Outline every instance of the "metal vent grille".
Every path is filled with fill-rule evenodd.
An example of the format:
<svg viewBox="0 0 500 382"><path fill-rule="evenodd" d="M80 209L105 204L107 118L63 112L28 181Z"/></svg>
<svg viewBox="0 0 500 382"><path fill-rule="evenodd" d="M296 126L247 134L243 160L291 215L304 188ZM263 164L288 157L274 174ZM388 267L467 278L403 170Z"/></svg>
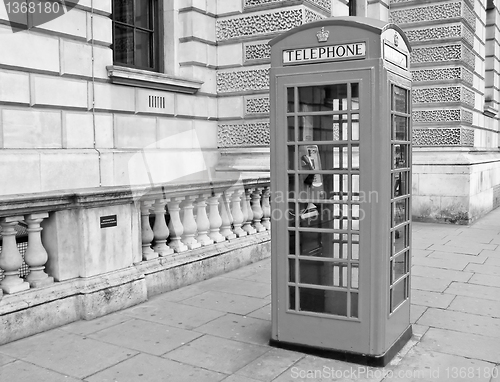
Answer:
<svg viewBox="0 0 500 382"><path fill-rule="evenodd" d="M165 97L160 96L156 96L150 95L149 98L149 107L152 108L160 108L164 109L165 107Z"/></svg>

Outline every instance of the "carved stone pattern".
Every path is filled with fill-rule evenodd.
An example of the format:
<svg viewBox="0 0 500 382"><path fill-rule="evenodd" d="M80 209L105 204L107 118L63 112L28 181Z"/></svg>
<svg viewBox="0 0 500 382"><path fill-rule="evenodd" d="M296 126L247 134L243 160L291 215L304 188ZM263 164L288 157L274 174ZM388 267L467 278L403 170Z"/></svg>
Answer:
<svg viewBox="0 0 500 382"><path fill-rule="evenodd" d="M268 33L282 31L286 31L303 23L303 16L301 8L300 9L287 10L244 17L220 20L216 22L216 31L217 41L221 41L242 36L251 36Z"/></svg>
<svg viewBox="0 0 500 382"><path fill-rule="evenodd" d="M463 5L463 12L462 16L468 23L472 28L475 32L476 28L476 16L474 12L470 9L468 5L464 2Z"/></svg>
<svg viewBox="0 0 500 382"><path fill-rule="evenodd" d="M218 147L234 147L257 146L268 146L270 143L270 126L269 122L255 122L257 123L237 124L223 124L218 126Z"/></svg>
<svg viewBox="0 0 500 382"><path fill-rule="evenodd" d="M256 69L252 70L244 70L228 72L217 72L217 93L236 92L258 90L264 90L269 88L269 69Z"/></svg>
<svg viewBox="0 0 500 382"><path fill-rule="evenodd" d="M463 68L461 68L461 78L468 83L472 85L473 83L473 73L467 69Z"/></svg>
<svg viewBox="0 0 500 382"><path fill-rule="evenodd" d="M413 129L412 142L414 146L440 146L461 145L461 128L438 128L436 129Z"/></svg>
<svg viewBox="0 0 500 382"><path fill-rule="evenodd" d="M245 99L245 114L270 114L270 102L269 97L254 97Z"/></svg>
<svg viewBox="0 0 500 382"><path fill-rule="evenodd" d="M413 22L437 20L443 20L456 17L460 17L462 9L461 2L451 2L453 3L448 3L422 7L408 9L396 10L390 12L390 21L397 24L411 23Z"/></svg>
<svg viewBox="0 0 500 382"><path fill-rule="evenodd" d="M446 109L444 110L424 110L414 111L412 114L414 122L428 123L435 122L452 122L461 120L461 113L459 109Z"/></svg>
<svg viewBox="0 0 500 382"><path fill-rule="evenodd" d="M414 82L429 81L433 81L452 80L461 78L461 70L457 66L453 68L431 69L412 70L412 78Z"/></svg>
<svg viewBox="0 0 500 382"><path fill-rule="evenodd" d="M430 40L450 38L457 37L461 37L461 29L462 29L460 25L452 25L450 26L440 27L410 30L405 31L406 35L411 42L420 41L426 41Z"/></svg>
<svg viewBox="0 0 500 382"><path fill-rule="evenodd" d="M468 123L472 124L473 120L473 113L469 111L463 110L462 111L462 120Z"/></svg>
<svg viewBox="0 0 500 382"><path fill-rule="evenodd" d="M462 145L467 146L473 146L474 144L474 130L470 129L462 128L461 133L461 141Z"/></svg>
<svg viewBox="0 0 500 382"><path fill-rule="evenodd" d="M471 106L474 106L475 104L475 93L472 91L466 88L462 88L461 101Z"/></svg>
<svg viewBox="0 0 500 382"><path fill-rule="evenodd" d="M413 89L412 100L415 103L425 103L448 102L460 102L460 87L436 87L432 88Z"/></svg>
<svg viewBox="0 0 500 382"><path fill-rule="evenodd" d="M462 58L462 47L459 43L454 45L448 45L442 46L428 47L416 48L412 50L411 55L411 62L414 63L432 62L454 60L458 60Z"/></svg>
<svg viewBox="0 0 500 382"><path fill-rule="evenodd" d="M472 50L464 46L462 46L462 59L473 68L475 68L475 55Z"/></svg>
<svg viewBox="0 0 500 382"><path fill-rule="evenodd" d="M465 40L471 44L472 47L474 44L474 35L470 30L470 29L465 26L462 27L463 31L463 36Z"/></svg>
<svg viewBox="0 0 500 382"><path fill-rule="evenodd" d="M244 8L248 8L260 6L273 3L285 2L287 0L245 0L244 3ZM330 13L331 13L331 1L327 0L306 0L309 2L316 5L317 6L324 9Z"/></svg>
<svg viewBox="0 0 500 382"><path fill-rule="evenodd" d="M257 44L248 44L244 46L244 59L245 61L265 59L269 59L271 52L271 48L269 44L265 43L259 43Z"/></svg>
<svg viewBox="0 0 500 382"><path fill-rule="evenodd" d="M305 9L304 19L304 23L308 23L322 19L326 18L322 15L315 12L313 12L307 9Z"/></svg>

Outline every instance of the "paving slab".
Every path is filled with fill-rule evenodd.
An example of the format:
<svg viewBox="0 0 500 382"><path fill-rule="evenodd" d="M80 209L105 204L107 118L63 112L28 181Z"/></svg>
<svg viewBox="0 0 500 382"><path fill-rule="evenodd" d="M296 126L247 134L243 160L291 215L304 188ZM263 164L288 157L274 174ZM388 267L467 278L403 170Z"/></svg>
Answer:
<svg viewBox="0 0 500 382"><path fill-rule="evenodd" d="M209 334L220 337L254 344L267 345L271 336L271 322L267 320L232 314L227 314L197 328L196 331L202 333Z"/></svg>
<svg viewBox="0 0 500 382"><path fill-rule="evenodd" d="M429 328L418 345L420 349L456 355L468 358L494 363L500 363L499 340L495 337L492 338L481 335L454 331L436 328Z"/></svg>
<svg viewBox="0 0 500 382"><path fill-rule="evenodd" d="M411 253L413 257L426 257L433 252L432 250L420 249L416 248L412 248L412 252Z"/></svg>
<svg viewBox="0 0 500 382"><path fill-rule="evenodd" d="M474 274L471 272L452 270L432 267L420 265L413 265L412 268L412 276L419 276L450 281L461 281L466 282L472 278Z"/></svg>
<svg viewBox="0 0 500 382"><path fill-rule="evenodd" d="M485 316L500 318L500 304L494 301L485 299L468 297L462 296L456 296L453 301L448 308L448 310L458 311Z"/></svg>
<svg viewBox="0 0 500 382"><path fill-rule="evenodd" d="M470 272L478 273L482 274L486 274L500 277L500 266L495 266L486 264L480 264L470 263L465 269L465 271Z"/></svg>
<svg viewBox="0 0 500 382"><path fill-rule="evenodd" d="M159 381L186 382L200 381L207 382L215 382L222 381L227 375L163 358L146 354L139 354L139 355L111 367L90 377L85 380L89 382L107 382L111 381L128 382L161 382Z"/></svg>
<svg viewBox="0 0 500 382"><path fill-rule="evenodd" d="M428 308L426 306L414 305L412 304L410 308L410 322L413 323L417 322L418 320L422 315Z"/></svg>
<svg viewBox="0 0 500 382"><path fill-rule="evenodd" d="M418 290L414 289L416 290L412 290L411 299L412 304L420 305L428 307L443 308L447 308L451 303L456 296L435 292Z"/></svg>
<svg viewBox="0 0 500 382"><path fill-rule="evenodd" d="M428 308L417 321L418 324L438 328L453 330L461 332L479 334L484 336L500 338L500 319L468 313L432 308Z"/></svg>
<svg viewBox="0 0 500 382"><path fill-rule="evenodd" d="M489 275L477 273L472 276L468 282L472 284L476 284L495 287L500 288L500 276ZM499 292L500 294L500 289Z"/></svg>
<svg viewBox="0 0 500 382"><path fill-rule="evenodd" d="M267 320L272 320L271 311L271 304L268 304L263 307L256 310L247 315L250 317L252 317Z"/></svg>
<svg viewBox="0 0 500 382"><path fill-rule="evenodd" d="M446 260L452 263L458 261L469 263L475 263L482 264L486 261L487 256L480 252L482 251L478 251L478 254L467 254L455 252L445 252L436 250L428 256L429 259L434 258Z"/></svg>
<svg viewBox="0 0 500 382"><path fill-rule="evenodd" d="M15 361L15 358L10 357L4 354L0 353L0 366L10 363ZM1 376L1 372L0 374Z"/></svg>
<svg viewBox="0 0 500 382"><path fill-rule="evenodd" d="M481 285L458 282L452 282L449 286L443 293L465 296L473 297L481 299L500 301L500 289L496 287L486 286Z"/></svg>
<svg viewBox="0 0 500 382"><path fill-rule="evenodd" d="M61 327L59 329L70 332L75 334L86 335L97 332L100 330L120 324L127 321L131 319L131 317L124 316L119 313L113 313L108 315L91 320L82 320L71 323Z"/></svg>
<svg viewBox="0 0 500 382"><path fill-rule="evenodd" d="M224 277L218 277L211 282L207 284L207 289L214 291L221 291L225 292L244 296L261 298L271 295L270 277L266 283L254 281L247 279L239 279Z"/></svg>
<svg viewBox="0 0 500 382"><path fill-rule="evenodd" d="M23 382L45 381L56 382L76 382L81 380L62 374L56 372L24 361L16 360L16 361L0 367L0 378L2 381Z"/></svg>
<svg viewBox="0 0 500 382"><path fill-rule="evenodd" d="M455 259L455 261L450 261L449 259L435 258L431 257L430 258L431 254L426 257L412 257L412 266L420 265L424 266L450 270L458 270L460 271L465 269L470 262L466 260Z"/></svg>
<svg viewBox="0 0 500 382"><path fill-rule="evenodd" d="M208 291L187 299L183 300L182 303L185 304L219 311L245 315L267 304L267 303L264 299L238 295L219 291Z"/></svg>
<svg viewBox="0 0 500 382"><path fill-rule="evenodd" d="M227 378L222 381L224 382L259 382L258 380L235 374L228 376Z"/></svg>
<svg viewBox="0 0 500 382"><path fill-rule="evenodd" d="M225 313L220 311L216 311L211 309L201 308L179 303L166 300L160 300L154 299L146 303L119 312L124 316L129 318L133 317L174 327L185 329L193 329L224 315Z"/></svg>
<svg viewBox="0 0 500 382"><path fill-rule="evenodd" d="M413 323L412 325L412 329L413 337L414 338L418 341L420 341L421 337L426 333L429 328L430 327L418 324Z"/></svg>
<svg viewBox="0 0 500 382"><path fill-rule="evenodd" d="M122 348L86 337L56 329L4 345L0 347L0 352L50 370L66 375L78 378L84 378L125 360L135 355L136 351Z"/></svg>
<svg viewBox="0 0 500 382"><path fill-rule="evenodd" d="M240 375L261 381L268 382L272 381L290 367L305 356L304 354L296 352L289 351L282 349L272 349L263 355L236 372L236 375Z"/></svg>
<svg viewBox="0 0 500 382"><path fill-rule="evenodd" d="M413 291L413 289L429 291L438 292L442 292L446 290L452 282L448 280L443 280L425 277L419 276L411 276L411 287Z"/></svg>
<svg viewBox="0 0 500 382"><path fill-rule="evenodd" d="M228 374L234 373L270 350L270 347L244 343L209 335L205 335L175 350L164 355L163 357L187 364L200 367L217 372Z"/></svg>
<svg viewBox="0 0 500 382"><path fill-rule="evenodd" d="M154 355L162 355L195 339L201 336L202 334L153 322L137 319L133 319L90 335L89 337L101 341L119 346L123 348L127 348Z"/></svg>
<svg viewBox="0 0 500 382"><path fill-rule="evenodd" d="M489 266L489 265L496 266L500 266L500 257L496 258L490 257L488 255L486 262L485 260L484 265Z"/></svg>
<svg viewBox="0 0 500 382"><path fill-rule="evenodd" d="M384 382L394 381L395 382L414 382L418 381L423 382L461 381L468 382L489 382L488 374L493 373L494 364L482 361L470 359L464 359L464 357L427 350L417 347L413 347L405 356L397 366L389 366L388 368L391 372L384 380Z"/></svg>
<svg viewBox="0 0 500 382"><path fill-rule="evenodd" d="M477 256L483 249L487 249L490 250L496 248L496 246L492 246L492 248L484 248L482 247L480 248L474 245L461 245L463 246L457 245L453 245L449 244L445 245L433 244L427 249L440 252L459 254L464 254L473 255Z"/></svg>

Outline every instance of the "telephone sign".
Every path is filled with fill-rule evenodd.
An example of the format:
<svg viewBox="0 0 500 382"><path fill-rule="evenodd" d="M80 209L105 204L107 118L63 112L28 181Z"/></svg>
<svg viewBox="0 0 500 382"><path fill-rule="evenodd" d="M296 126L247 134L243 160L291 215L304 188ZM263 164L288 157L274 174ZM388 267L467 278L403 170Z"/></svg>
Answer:
<svg viewBox="0 0 500 382"><path fill-rule="evenodd" d="M373 365L385 365L411 336L410 314L411 206L411 88L408 39L397 26L376 20L357 17L336 17L303 25L271 40L271 164L272 208L281 212L272 215L284 217L272 220L272 345L302 350Z"/></svg>

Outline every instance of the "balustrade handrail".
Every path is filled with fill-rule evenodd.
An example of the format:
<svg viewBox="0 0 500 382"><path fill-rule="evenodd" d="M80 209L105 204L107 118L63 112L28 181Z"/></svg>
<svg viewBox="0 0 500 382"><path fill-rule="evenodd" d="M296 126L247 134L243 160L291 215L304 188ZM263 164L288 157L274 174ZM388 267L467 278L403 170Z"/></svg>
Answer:
<svg viewBox="0 0 500 382"><path fill-rule="evenodd" d="M139 200L150 200L180 196L192 195L209 192L218 192L228 189L233 189L239 187L259 187L270 186L270 177L260 177L258 178L232 179L215 179L210 181L170 183L172 182L150 185L124 186L107 186L73 190L65 190L0 196L0 217L6 217L16 215L23 215L32 213L104 206L130 203Z"/></svg>

